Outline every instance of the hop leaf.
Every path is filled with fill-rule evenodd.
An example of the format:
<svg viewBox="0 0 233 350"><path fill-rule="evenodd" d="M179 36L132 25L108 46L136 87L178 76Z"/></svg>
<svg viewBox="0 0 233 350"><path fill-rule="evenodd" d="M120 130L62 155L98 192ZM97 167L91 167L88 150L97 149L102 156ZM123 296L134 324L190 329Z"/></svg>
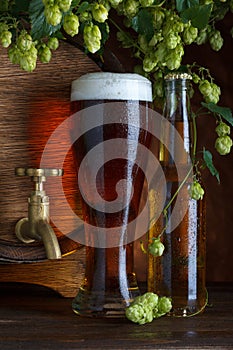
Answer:
<svg viewBox="0 0 233 350"><path fill-rule="evenodd" d="M187 8L182 11L181 12L181 17L185 23L186 22L191 21L192 25L197 28L200 29L204 29L207 25L209 21L210 16L212 7L212 4L207 4L201 5L197 4L197 5Z"/></svg>
<svg viewBox="0 0 233 350"><path fill-rule="evenodd" d="M214 177L215 175L217 179L220 184L220 180L219 173L215 167L213 163L213 158L211 152L207 150L204 147L203 152L203 159L206 165L210 172Z"/></svg>
<svg viewBox="0 0 233 350"><path fill-rule="evenodd" d="M219 115L223 118L232 126L233 126L233 120L232 113L230 108L226 107L219 106L215 104L210 102L211 103L206 103L202 102L201 104L205 107L210 111Z"/></svg>

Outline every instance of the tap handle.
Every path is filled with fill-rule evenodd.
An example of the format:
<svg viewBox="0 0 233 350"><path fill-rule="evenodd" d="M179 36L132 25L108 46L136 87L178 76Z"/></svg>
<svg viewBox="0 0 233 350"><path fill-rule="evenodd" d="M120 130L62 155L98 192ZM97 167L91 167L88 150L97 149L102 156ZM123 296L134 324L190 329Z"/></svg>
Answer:
<svg viewBox="0 0 233 350"><path fill-rule="evenodd" d="M47 168L25 168L19 167L15 169L15 173L17 176L21 176L40 177L45 177L45 178L49 176L61 176L64 174L64 170L63 169Z"/></svg>
<svg viewBox="0 0 233 350"><path fill-rule="evenodd" d="M47 181L46 180L46 177L51 176L61 176L64 174L64 170L62 169L48 168L25 168L19 167L15 169L15 174L18 176L30 176L32 180L35 184L35 191L37 192L41 192L42 194L43 188L43 182Z"/></svg>

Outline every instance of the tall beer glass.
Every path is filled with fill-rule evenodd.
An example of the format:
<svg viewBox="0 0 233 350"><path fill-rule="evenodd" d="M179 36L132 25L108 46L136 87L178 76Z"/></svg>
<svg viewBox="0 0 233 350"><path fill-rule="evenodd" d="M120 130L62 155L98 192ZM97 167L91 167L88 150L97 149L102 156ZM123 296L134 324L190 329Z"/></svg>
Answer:
<svg viewBox="0 0 233 350"><path fill-rule="evenodd" d="M85 278L72 305L74 311L79 315L101 317L116 317L124 315L125 308L139 293L136 277L133 268L133 247L135 224L139 210L139 206L144 180L143 165L146 161L145 157L139 154L139 143L148 148L150 144L150 134L148 130L148 112L149 104L152 100L151 84L147 79L136 74L103 73L89 73L72 82L71 93L71 108L73 115L77 114L77 121L75 117L73 128L80 129L80 136L73 144L73 152L78 178L78 183L82 199L82 208L85 233L86 255Z"/></svg>

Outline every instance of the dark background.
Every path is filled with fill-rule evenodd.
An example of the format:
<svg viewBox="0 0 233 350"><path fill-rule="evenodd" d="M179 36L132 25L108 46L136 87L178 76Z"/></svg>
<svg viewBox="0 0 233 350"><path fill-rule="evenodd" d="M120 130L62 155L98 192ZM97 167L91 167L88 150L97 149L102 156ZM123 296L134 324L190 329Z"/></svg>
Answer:
<svg viewBox="0 0 233 350"><path fill-rule="evenodd" d="M215 127L215 119L208 116L202 116L198 122L199 147L201 150L204 146L212 152L215 166L219 170L221 183L219 185L216 180L207 170L204 174L204 184L206 189L207 211L207 281L233 281L233 257L232 253L233 243L233 207L232 203L233 199L233 149L229 155L222 156L217 153L214 148L214 143L216 138ZM233 25L233 13L227 15L223 21L219 22L218 28L220 29L224 40L224 45L220 52L214 52L208 44L198 48L194 45L190 47L185 58L190 63L196 61L201 65L210 69L212 75L215 79L215 83L220 86L222 91L221 98L218 105L230 107L233 112L233 40L230 34L230 31ZM230 136L233 138L233 131Z"/></svg>

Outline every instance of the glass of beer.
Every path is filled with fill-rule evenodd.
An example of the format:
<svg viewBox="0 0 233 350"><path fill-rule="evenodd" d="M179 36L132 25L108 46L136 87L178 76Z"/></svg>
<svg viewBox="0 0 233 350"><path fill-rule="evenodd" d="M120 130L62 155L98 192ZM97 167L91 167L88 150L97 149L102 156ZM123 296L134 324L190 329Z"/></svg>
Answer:
<svg viewBox="0 0 233 350"><path fill-rule="evenodd" d="M136 220L140 210L140 202L145 176L143 169L146 164L146 150L150 145L151 136L148 127L149 120L148 113L152 99L151 81L137 74L99 72L87 74L72 82L71 95L72 129L74 133L72 144L74 160L77 176L77 181L81 196L86 252L85 278L72 304L73 311L81 316L98 317L122 317L125 313L125 309L135 297L140 294L133 264L133 243L135 239ZM140 152L141 144L144 151Z"/></svg>

